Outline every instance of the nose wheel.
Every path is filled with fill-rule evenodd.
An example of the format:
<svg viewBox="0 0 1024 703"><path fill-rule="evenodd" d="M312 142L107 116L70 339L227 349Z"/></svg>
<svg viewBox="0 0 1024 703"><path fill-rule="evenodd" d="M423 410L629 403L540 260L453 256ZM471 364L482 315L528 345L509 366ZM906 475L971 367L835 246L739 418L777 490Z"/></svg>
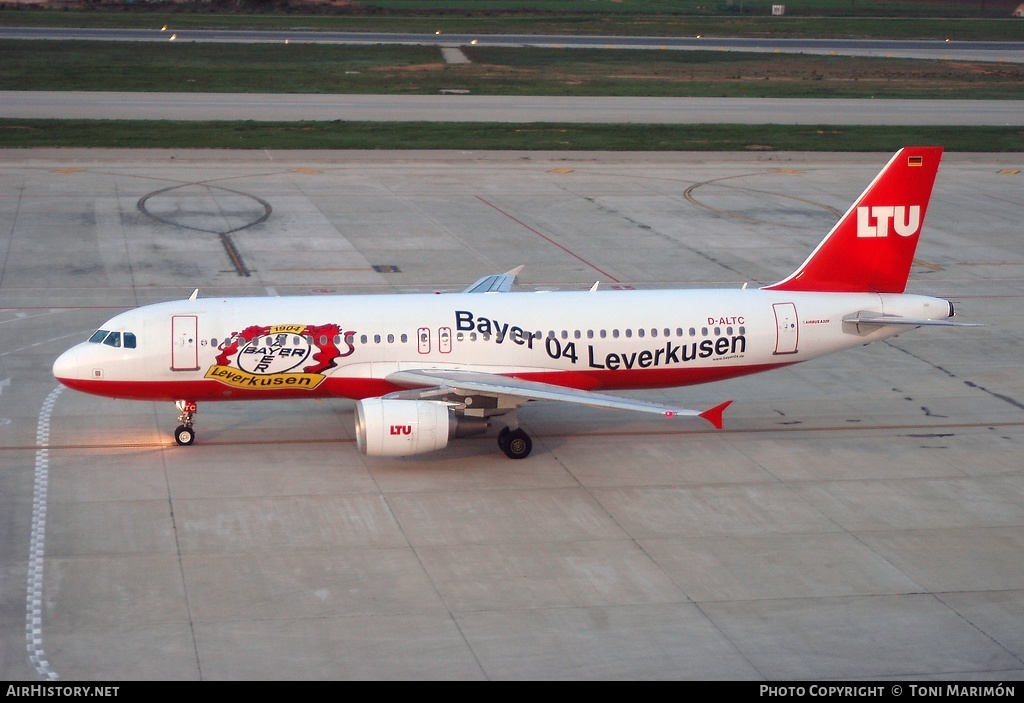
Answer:
<svg viewBox="0 0 1024 703"><path fill-rule="evenodd" d="M197 411L197 404L193 401L180 400L175 403L180 412L178 420L181 424L175 430L174 435L176 443L181 446L189 446L195 441L195 432L193 426L193 420L194 416Z"/></svg>

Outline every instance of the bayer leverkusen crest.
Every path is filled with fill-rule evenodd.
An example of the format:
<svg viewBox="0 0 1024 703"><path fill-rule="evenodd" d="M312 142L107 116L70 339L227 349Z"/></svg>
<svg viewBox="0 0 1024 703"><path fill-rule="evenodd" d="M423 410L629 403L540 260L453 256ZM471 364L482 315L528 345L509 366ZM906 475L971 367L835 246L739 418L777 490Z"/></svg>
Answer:
<svg viewBox="0 0 1024 703"><path fill-rule="evenodd" d="M324 380L326 371L336 365L336 360L354 353L354 347L348 339L351 332L342 332L337 324L322 325L293 325L253 326L232 335L220 345L216 363L207 370L205 377L236 388L258 390L300 389L313 390ZM343 354L338 346L338 340L343 340L348 349Z"/></svg>

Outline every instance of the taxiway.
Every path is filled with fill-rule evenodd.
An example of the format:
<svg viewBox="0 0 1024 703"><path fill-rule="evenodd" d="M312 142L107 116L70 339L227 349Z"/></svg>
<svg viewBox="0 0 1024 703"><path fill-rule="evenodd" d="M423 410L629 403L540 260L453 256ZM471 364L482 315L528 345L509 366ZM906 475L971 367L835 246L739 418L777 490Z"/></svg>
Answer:
<svg viewBox="0 0 1024 703"><path fill-rule="evenodd" d="M1024 677L1024 373L1024 248L1020 240L1024 162L1020 154L945 155L909 290L954 299L963 318L986 326L908 331L895 339L774 373L699 387L634 394L703 408L734 397L723 432L618 412L536 403L519 412L535 443L531 458L513 463L498 452L493 436L458 441L441 453L398 460L364 458L355 448L351 402L224 403L200 406L196 446L174 446L172 405L106 400L59 389L49 370L54 358L119 310L199 292L201 296L457 290L482 275L524 264L523 288L722 286L769 284L792 271L887 160L890 154L806 154L121 151L55 150L0 151L0 677L6 680L445 679L918 679L1014 681ZM234 266L219 234L229 231L246 268Z"/></svg>

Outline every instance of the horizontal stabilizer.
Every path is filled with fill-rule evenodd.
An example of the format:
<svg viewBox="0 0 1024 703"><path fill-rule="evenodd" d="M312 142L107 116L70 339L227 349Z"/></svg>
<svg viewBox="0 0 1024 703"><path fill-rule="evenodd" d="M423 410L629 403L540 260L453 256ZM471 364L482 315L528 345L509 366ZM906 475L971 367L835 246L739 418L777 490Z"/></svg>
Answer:
<svg viewBox="0 0 1024 703"><path fill-rule="evenodd" d="M911 327L926 326L937 326L970 327L981 326L980 323L963 322L945 319L935 320L924 318L910 318L894 315L888 315L864 312L844 317L843 322L849 324L871 326L907 326Z"/></svg>

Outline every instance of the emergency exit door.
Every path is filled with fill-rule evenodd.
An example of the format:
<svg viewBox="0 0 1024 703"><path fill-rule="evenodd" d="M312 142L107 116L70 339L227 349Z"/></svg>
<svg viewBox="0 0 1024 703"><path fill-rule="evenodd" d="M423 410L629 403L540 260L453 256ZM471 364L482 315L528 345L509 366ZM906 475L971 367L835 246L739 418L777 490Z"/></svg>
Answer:
<svg viewBox="0 0 1024 703"><path fill-rule="evenodd" d="M799 324L795 303L777 303L773 305L777 326L777 342L774 354L792 354L798 352Z"/></svg>
<svg viewBox="0 0 1024 703"><path fill-rule="evenodd" d="M199 369L198 354L198 316L184 315L186 316L171 316L171 337L172 343L171 358L171 371L195 371Z"/></svg>

